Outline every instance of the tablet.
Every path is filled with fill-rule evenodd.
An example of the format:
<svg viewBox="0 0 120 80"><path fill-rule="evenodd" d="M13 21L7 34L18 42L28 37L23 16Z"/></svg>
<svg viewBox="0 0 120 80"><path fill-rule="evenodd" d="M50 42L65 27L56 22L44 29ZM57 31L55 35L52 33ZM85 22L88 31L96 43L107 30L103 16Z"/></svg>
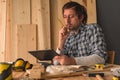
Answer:
<svg viewBox="0 0 120 80"><path fill-rule="evenodd" d="M49 50L40 50L28 51L28 52L39 60L52 60L54 56L60 55L58 54L52 49L47 49Z"/></svg>

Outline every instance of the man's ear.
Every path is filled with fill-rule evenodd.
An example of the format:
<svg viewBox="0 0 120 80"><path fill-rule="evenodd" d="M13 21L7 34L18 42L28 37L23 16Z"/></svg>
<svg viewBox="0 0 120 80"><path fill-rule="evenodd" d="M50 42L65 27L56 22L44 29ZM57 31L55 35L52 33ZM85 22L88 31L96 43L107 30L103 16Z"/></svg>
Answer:
<svg viewBox="0 0 120 80"><path fill-rule="evenodd" d="M82 22L84 18L84 16L82 14L80 17L80 21Z"/></svg>

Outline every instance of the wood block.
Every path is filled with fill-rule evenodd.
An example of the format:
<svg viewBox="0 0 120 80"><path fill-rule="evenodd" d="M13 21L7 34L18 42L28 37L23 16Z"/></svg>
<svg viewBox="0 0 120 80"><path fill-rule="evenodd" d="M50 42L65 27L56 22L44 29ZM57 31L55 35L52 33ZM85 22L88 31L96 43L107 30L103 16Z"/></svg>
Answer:
<svg viewBox="0 0 120 80"><path fill-rule="evenodd" d="M32 69L30 71L29 78L32 79L40 79L42 74L44 74L45 70L44 72L44 68L43 65L38 64L34 64Z"/></svg>
<svg viewBox="0 0 120 80"><path fill-rule="evenodd" d="M41 77L41 73L40 69L33 69L29 71L31 72L30 73L29 78L32 79L40 79Z"/></svg>

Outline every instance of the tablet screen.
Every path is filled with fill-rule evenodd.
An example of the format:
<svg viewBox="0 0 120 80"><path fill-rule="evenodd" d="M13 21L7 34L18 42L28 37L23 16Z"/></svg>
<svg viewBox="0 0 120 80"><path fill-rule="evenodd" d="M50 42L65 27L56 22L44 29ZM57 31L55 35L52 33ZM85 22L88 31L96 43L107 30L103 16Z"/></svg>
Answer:
<svg viewBox="0 0 120 80"><path fill-rule="evenodd" d="M60 55L56 53L53 49L48 49L50 50L40 50L28 51L29 53L35 57L40 60L52 60L54 56Z"/></svg>

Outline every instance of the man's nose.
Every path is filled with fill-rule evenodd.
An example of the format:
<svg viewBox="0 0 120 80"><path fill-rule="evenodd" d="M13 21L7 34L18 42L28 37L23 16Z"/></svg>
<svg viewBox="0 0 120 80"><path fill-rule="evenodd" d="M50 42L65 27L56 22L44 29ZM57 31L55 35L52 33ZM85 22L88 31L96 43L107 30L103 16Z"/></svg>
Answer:
<svg viewBox="0 0 120 80"><path fill-rule="evenodd" d="M71 21L69 17L67 17L67 23L71 23L69 22Z"/></svg>

